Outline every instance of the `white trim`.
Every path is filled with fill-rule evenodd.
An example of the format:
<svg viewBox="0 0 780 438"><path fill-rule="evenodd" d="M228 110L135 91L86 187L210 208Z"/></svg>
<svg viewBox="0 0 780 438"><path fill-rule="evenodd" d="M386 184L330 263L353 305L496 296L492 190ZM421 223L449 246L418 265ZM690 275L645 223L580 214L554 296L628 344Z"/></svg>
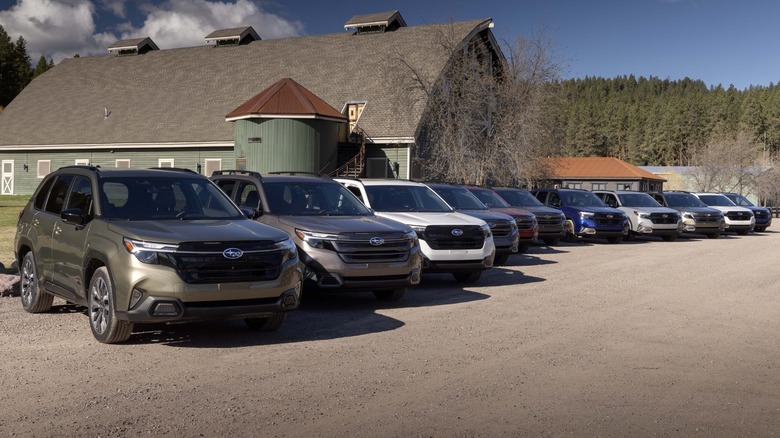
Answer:
<svg viewBox="0 0 780 438"><path fill-rule="evenodd" d="M409 180L411 177L412 158L411 153L412 145L408 145L407 150L407 160L406 171L406 175L405 179Z"/></svg>
<svg viewBox="0 0 780 438"><path fill-rule="evenodd" d="M315 119L338 122L348 123L348 119L340 119L331 117L316 115L276 115L251 114L247 115L227 118L225 120L229 122L240 120L255 119Z"/></svg>
<svg viewBox="0 0 780 438"><path fill-rule="evenodd" d="M380 137L370 136L371 143L386 143L390 144L397 143L407 144L414 143L415 141L414 137Z"/></svg>
<svg viewBox="0 0 780 438"><path fill-rule="evenodd" d="M3 160L0 164L0 174L2 189L0 190L0 194L5 195L14 195L14 181L15 165L14 160ZM6 172L5 166L10 163L10 172Z"/></svg>
<svg viewBox="0 0 780 438"><path fill-rule="evenodd" d="M36 165L36 177L39 179L43 178L50 173L51 173L51 160L37 160ZM41 170L41 164L45 164L47 168L46 172L42 173Z"/></svg>
<svg viewBox="0 0 780 438"><path fill-rule="evenodd" d="M235 147L235 143L231 141L227 142L192 142L186 143L182 142L160 143L120 143L98 144L78 144L44 145L33 144L23 145L10 145L0 146L0 150L10 151L21 150L30 152L38 150L42 151L49 150L71 150L84 149L88 150L92 149L96 150L103 149L150 149L173 148L226 147Z"/></svg>
<svg viewBox="0 0 780 438"><path fill-rule="evenodd" d="M205 158L204 160L204 164L202 168L203 174L209 177L212 175L208 173L209 169L209 162L216 163L217 168L213 169L212 168L212 172L218 170L222 170L222 159L220 158Z"/></svg>
<svg viewBox="0 0 780 438"><path fill-rule="evenodd" d="M129 159L115 159L115 168L129 168L131 167L131 160ZM122 166L122 167L118 166L120 162L124 163L125 162L127 163L127 167Z"/></svg>
<svg viewBox="0 0 780 438"><path fill-rule="evenodd" d="M75 159L74 164L77 165L81 165L88 166L90 162L90 160L88 159Z"/></svg>
<svg viewBox="0 0 780 438"><path fill-rule="evenodd" d="M169 164L171 166L166 166L169 167L175 167L174 163L176 159L172 158L159 158L158 161L158 165L157 167L167 167L163 165L165 164Z"/></svg>

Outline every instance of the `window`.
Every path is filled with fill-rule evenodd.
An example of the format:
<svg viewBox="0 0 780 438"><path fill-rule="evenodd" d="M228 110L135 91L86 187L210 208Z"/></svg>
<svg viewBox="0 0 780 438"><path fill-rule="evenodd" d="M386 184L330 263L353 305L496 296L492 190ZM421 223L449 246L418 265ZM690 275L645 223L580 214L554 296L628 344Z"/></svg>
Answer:
<svg viewBox="0 0 780 438"><path fill-rule="evenodd" d="M388 159L383 157L380 158L374 157L372 158L367 158L366 163L366 177L371 178L385 178L389 175L387 173Z"/></svg>
<svg viewBox="0 0 780 438"><path fill-rule="evenodd" d="M121 168L125 169L126 168L130 168L130 159L118 159L116 160L115 161L115 167L117 168Z"/></svg>
<svg viewBox="0 0 780 438"><path fill-rule="evenodd" d="M170 158L172 159L158 159L158 167L163 168L173 168L174 166L174 159Z"/></svg>
<svg viewBox="0 0 780 438"><path fill-rule="evenodd" d="M77 165L89 166L90 160L88 159L76 159L74 164Z"/></svg>
<svg viewBox="0 0 780 438"><path fill-rule="evenodd" d="M205 164L205 170L204 175L208 176L212 175L214 171L221 170L221 159L206 159L204 160Z"/></svg>
<svg viewBox="0 0 780 438"><path fill-rule="evenodd" d="M46 203L45 210L51 213L58 214L62 211L68 189L73 176L69 175L60 175L52 187L51 192Z"/></svg>
<svg viewBox="0 0 780 438"><path fill-rule="evenodd" d="M620 190L632 190L632 184L630 183L618 183L617 185L617 189Z"/></svg>
<svg viewBox="0 0 780 438"><path fill-rule="evenodd" d="M592 189L590 190L606 190L607 186L607 184L605 183L592 183Z"/></svg>
<svg viewBox="0 0 780 438"><path fill-rule="evenodd" d="M565 188L572 189L581 189L581 183L566 183Z"/></svg>
<svg viewBox="0 0 780 438"><path fill-rule="evenodd" d="M37 165L37 176L38 178L42 178L49 174L51 171L51 161L49 160L38 160Z"/></svg>
<svg viewBox="0 0 780 438"><path fill-rule="evenodd" d="M87 216L91 217L92 213L92 200L93 200L91 183L89 179L83 176L76 176L65 209L72 209L76 208L81 210Z"/></svg>
<svg viewBox="0 0 780 438"><path fill-rule="evenodd" d="M239 158L237 159L236 160L236 169L239 170L247 170L246 163L246 158Z"/></svg>

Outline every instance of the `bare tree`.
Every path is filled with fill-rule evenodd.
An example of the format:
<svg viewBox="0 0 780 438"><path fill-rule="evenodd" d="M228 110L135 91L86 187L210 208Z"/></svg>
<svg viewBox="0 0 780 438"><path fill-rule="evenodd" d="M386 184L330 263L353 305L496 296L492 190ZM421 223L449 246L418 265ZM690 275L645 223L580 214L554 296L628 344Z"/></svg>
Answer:
<svg viewBox="0 0 780 438"><path fill-rule="evenodd" d="M549 108L553 101L561 66L554 59L550 44L541 33L530 39L518 38L514 45L509 45L509 59L505 57L487 30L466 42L458 41L455 33L444 30L439 35L438 46L450 59L442 75L434 81L428 81L423 66L414 64L407 59L400 58L399 86L412 106L424 106L416 140L418 147L416 155L425 169L427 178L445 180L450 182L482 185L487 183L514 185L524 181L544 179L549 172L543 159L553 154L547 145L559 144L551 140L554 133Z"/></svg>
<svg viewBox="0 0 780 438"><path fill-rule="evenodd" d="M691 158L692 167L688 174L695 189L700 191L717 192L736 192L743 193L756 186L757 181L763 172L763 167L761 161L763 154L763 148L747 132L740 132L735 138L716 136L702 147L694 149Z"/></svg>

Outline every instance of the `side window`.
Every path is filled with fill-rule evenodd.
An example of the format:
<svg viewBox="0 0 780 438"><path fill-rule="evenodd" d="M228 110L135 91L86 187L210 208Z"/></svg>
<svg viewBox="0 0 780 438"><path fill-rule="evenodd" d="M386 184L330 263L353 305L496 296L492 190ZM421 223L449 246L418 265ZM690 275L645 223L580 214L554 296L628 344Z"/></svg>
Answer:
<svg viewBox="0 0 780 438"><path fill-rule="evenodd" d="M35 198L34 202L34 206L38 211L43 209L52 184L56 179L56 177L51 177L45 181L41 186Z"/></svg>
<svg viewBox="0 0 780 438"><path fill-rule="evenodd" d="M549 195L548 199L549 205L556 207L560 207L561 205L561 201L559 196L557 193L551 192Z"/></svg>
<svg viewBox="0 0 780 438"><path fill-rule="evenodd" d="M260 206L259 205L260 199L258 190L255 184L247 182L243 182L239 184L239 188L236 193L236 197L235 201L237 205L244 206L256 209Z"/></svg>
<svg viewBox="0 0 780 438"><path fill-rule="evenodd" d="M45 210L48 212L56 214L60 214L63 208L70 183L73 179L73 175L62 175L57 178L52 187L50 195L46 203Z"/></svg>
<svg viewBox="0 0 780 438"><path fill-rule="evenodd" d="M618 206L618 203L614 195L610 194L603 194L603 201L609 206L614 208Z"/></svg>
<svg viewBox="0 0 780 438"><path fill-rule="evenodd" d="M538 192L533 195L538 199L538 200L544 204L546 204L546 200L547 194L546 192Z"/></svg>
<svg viewBox="0 0 780 438"><path fill-rule="evenodd" d="M230 197L233 193L233 190L236 184L236 181L227 179L220 179L215 182L220 189L224 192Z"/></svg>
<svg viewBox="0 0 780 438"><path fill-rule="evenodd" d="M92 206L93 194L90 179L83 176L75 176L72 187L65 209L80 209L85 214L91 216L92 214Z"/></svg>
<svg viewBox="0 0 780 438"><path fill-rule="evenodd" d="M353 193L361 202L365 203L365 200L364 200L361 192L358 187L352 186L348 186L350 187L347 187L349 191Z"/></svg>

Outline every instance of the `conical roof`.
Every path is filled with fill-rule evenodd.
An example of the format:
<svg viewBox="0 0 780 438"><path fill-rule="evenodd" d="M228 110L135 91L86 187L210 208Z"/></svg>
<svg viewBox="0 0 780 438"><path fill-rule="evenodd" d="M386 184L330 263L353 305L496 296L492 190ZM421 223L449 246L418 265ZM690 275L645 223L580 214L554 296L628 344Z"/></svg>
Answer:
<svg viewBox="0 0 780 438"><path fill-rule="evenodd" d="M285 78L278 81L226 115L226 121L253 118L314 118L347 122L348 118L316 95L290 78Z"/></svg>

